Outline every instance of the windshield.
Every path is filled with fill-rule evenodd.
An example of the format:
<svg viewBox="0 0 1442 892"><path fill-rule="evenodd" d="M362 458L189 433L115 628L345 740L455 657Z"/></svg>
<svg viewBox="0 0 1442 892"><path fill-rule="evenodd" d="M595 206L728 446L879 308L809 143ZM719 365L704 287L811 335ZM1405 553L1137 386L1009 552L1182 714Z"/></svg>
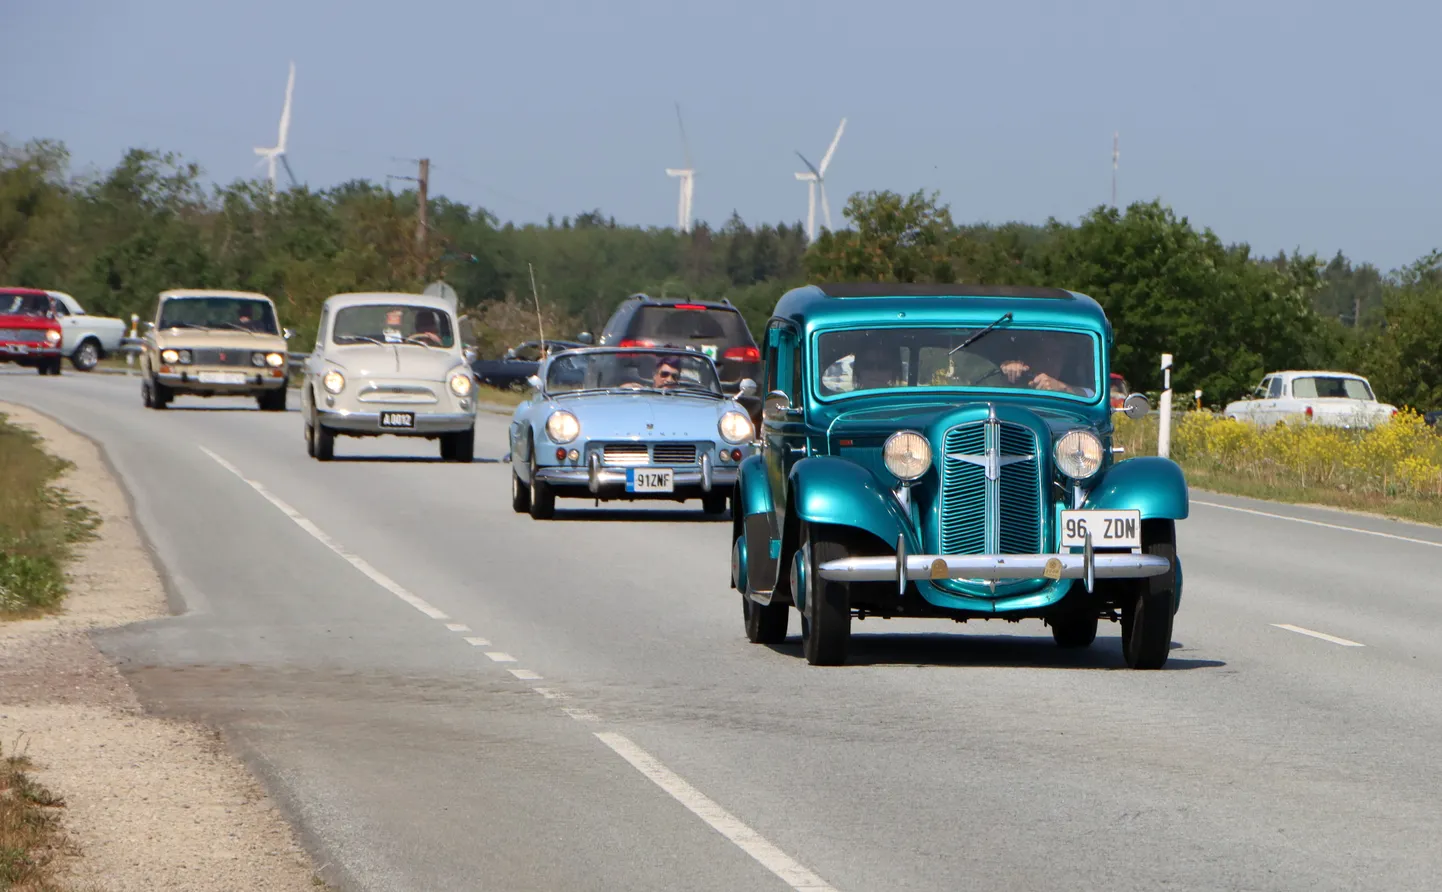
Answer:
<svg viewBox="0 0 1442 892"><path fill-rule="evenodd" d="M162 304L158 328L204 328L240 330L271 334L279 334L274 309L268 300L231 297L185 297L168 299Z"/></svg>
<svg viewBox="0 0 1442 892"><path fill-rule="evenodd" d="M545 385L548 393L619 388L698 393L722 394L713 363L703 355L694 352L626 351L561 354L549 363Z"/></svg>
<svg viewBox="0 0 1442 892"><path fill-rule="evenodd" d="M721 359L728 347L755 346L744 320L738 311L696 305L683 304L674 306L648 305L639 310L624 336L627 340L644 341L646 346L679 347L692 347L716 360Z"/></svg>
<svg viewBox="0 0 1442 892"><path fill-rule="evenodd" d="M398 344L405 343L445 348L451 348L455 342L450 316L446 312L425 306L377 304L342 308L337 314L332 332L332 341L338 344L375 342Z"/></svg>
<svg viewBox="0 0 1442 892"><path fill-rule="evenodd" d="M1367 401L1374 400L1372 392L1365 381L1357 378L1335 377L1300 377L1293 380L1292 389L1294 398L1343 398Z"/></svg>
<svg viewBox="0 0 1442 892"><path fill-rule="evenodd" d="M0 293L0 313L16 315L26 315L43 316L48 314L51 309L49 296L43 295Z"/></svg>
<svg viewBox="0 0 1442 892"><path fill-rule="evenodd" d="M818 342L819 394L824 398L848 393L906 387L1032 389L1091 398L1098 393L1095 340L1086 333L995 328L961 347L984 327L964 328L895 328L821 333Z"/></svg>

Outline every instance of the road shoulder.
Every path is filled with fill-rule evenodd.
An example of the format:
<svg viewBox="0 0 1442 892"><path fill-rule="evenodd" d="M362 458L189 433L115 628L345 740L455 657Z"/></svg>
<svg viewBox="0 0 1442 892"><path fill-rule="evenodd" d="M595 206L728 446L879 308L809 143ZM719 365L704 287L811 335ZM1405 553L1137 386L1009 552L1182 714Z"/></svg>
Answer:
<svg viewBox="0 0 1442 892"><path fill-rule="evenodd" d="M75 465L57 482L102 517L97 539L79 546L69 570L70 592L59 615L0 624L0 737L9 752L23 753L34 765L29 774L66 800L61 820L73 853L67 858L68 881L77 886L123 892L130 890L314 890L312 865L280 812L217 734L201 725L146 715L124 678L93 644L89 631L169 616L164 588L131 515L129 503L95 444L42 415L20 406L0 404L13 423L39 432L48 450Z"/></svg>

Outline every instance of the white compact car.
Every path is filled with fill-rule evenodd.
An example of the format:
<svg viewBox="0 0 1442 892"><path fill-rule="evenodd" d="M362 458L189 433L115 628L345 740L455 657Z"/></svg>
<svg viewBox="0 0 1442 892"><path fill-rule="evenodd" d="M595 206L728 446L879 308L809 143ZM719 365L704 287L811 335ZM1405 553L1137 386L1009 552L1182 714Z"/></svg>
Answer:
<svg viewBox="0 0 1442 892"><path fill-rule="evenodd" d="M301 396L308 453L322 462L333 458L335 437L392 435L439 439L442 460L468 463L473 460L476 415L475 382L464 355L453 305L443 298L403 293L357 293L330 296L323 304L314 352L306 359Z"/></svg>
<svg viewBox="0 0 1442 892"><path fill-rule="evenodd" d="M1310 422L1328 426L1351 428L1370 428L1387 421L1398 412L1395 406L1377 401L1368 379L1356 374L1325 371L1281 371L1268 374L1248 397L1228 404L1223 411L1224 417L1248 422L1266 427L1281 422Z"/></svg>

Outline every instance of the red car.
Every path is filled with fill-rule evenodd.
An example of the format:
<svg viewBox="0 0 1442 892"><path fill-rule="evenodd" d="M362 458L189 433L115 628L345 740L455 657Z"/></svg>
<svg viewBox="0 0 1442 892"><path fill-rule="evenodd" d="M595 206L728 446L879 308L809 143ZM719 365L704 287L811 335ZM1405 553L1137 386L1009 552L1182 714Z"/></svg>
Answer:
<svg viewBox="0 0 1442 892"><path fill-rule="evenodd" d="M0 287L0 362L12 362L22 366L36 367L41 375L60 375L62 360L62 330L54 299L46 291L28 288Z"/></svg>
<svg viewBox="0 0 1442 892"><path fill-rule="evenodd" d="M1117 410L1124 408L1126 398L1130 393L1129 386L1121 374L1110 373L1110 400L1112 409Z"/></svg>

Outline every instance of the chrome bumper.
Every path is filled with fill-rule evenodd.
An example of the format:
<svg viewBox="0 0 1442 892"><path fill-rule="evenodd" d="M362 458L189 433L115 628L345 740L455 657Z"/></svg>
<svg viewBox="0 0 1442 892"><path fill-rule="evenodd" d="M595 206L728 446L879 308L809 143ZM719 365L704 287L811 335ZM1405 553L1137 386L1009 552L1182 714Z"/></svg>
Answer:
<svg viewBox="0 0 1442 892"><path fill-rule="evenodd" d="M354 412L319 409L317 413L319 422L326 428L333 431L408 436L463 432L475 426L475 415L468 413L427 413L408 408L398 409L386 411L414 411L415 426L411 428L381 428L379 412Z"/></svg>
<svg viewBox="0 0 1442 892"><path fill-rule="evenodd" d="M535 472L540 480L555 485L584 485L595 495L605 486L624 485L627 479L626 469L601 466L597 453L592 453L590 461L586 467L538 467ZM706 493L716 490L729 491L736 481L737 470L736 466L714 467L708 454L703 453L696 469L673 467L673 483L676 489L695 487Z"/></svg>
<svg viewBox="0 0 1442 892"><path fill-rule="evenodd" d="M251 393L257 389L279 389L287 386L287 378L252 372L246 372L246 381L240 384L205 382L199 380L195 371L184 373L155 373L155 379L170 388L185 390L202 390L218 394L234 393L242 395Z"/></svg>

